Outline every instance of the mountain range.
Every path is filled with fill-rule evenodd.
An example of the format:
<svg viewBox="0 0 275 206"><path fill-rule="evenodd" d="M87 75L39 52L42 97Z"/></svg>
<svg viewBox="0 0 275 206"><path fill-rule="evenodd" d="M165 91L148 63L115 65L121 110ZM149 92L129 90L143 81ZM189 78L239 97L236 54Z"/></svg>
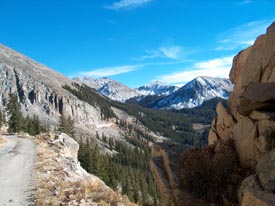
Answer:
<svg viewBox="0 0 275 206"><path fill-rule="evenodd" d="M144 106L151 108L158 109L174 109L191 108L199 106L204 102L211 99L216 98L220 98L227 99L232 91L233 89L233 85L229 79L223 78L217 78L202 76L194 79L183 86L181 88L163 83L158 81L155 81L150 84L138 87L137 89L132 89L114 80L105 77L99 79L95 79L87 77L77 77L72 79L76 81L85 84L88 86L95 89L96 91L113 100L121 102L125 102L127 101L139 103Z"/></svg>
<svg viewBox="0 0 275 206"><path fill-rule="evenodd" d="M91 88L95 89L96 91L113 100L121 102L124 102L129 99L141 95L135 90L130 88L123 84L111 79L106 77L98 79L91 78L87 77L76 77L72 79L83 84L85 84Z"/></svg>
<svg viewBox="0 0 275 206"><path fill-rule="evenodd" d="M102 154L109 154L111 159L106 162L118 161L117 165L113 166L123 168L123 172L118 172L116 181L122 182L121 177L128 168L122 164L125 159L130 162L135 166L134 179L138 179L142 172L143 182L137 182L139 189L143 184L147 188L155 188L149 166L150 150L150 146L154 143L164 142L168 141L173 143L193 145L201 145L205 144L204 138L197 133L193 127L192 122L183 114L170 111L156 110L146 108L135 104L127 103L127 99L135 97L144 98L151 97L151 93L160 100L170 97L182 89L171 86L166 86L158 82L145 87L141 87L139 91L148 91L147 96L141 94L138 90L130 89L124 85L107 78L99 80L91 81L87 78L75 79L70 79L63 75L3 45L0 45L0 87L1 91L0 104L0 109L7 116L6 110L9 99L11 93L16 95L21 106L21 110L24 117L32 117L35 115L40 122L52 131L56 131L58 129L63 116L70 117L73 121L73 128L75 133L75 137L78 141L85 140L85 142L94 142ZM155 192L152 190L143 198L152 202ZM208 89L212 88L216 91L222 84L216 87L208 85ZM130 149L124 151L125 147ZM122 185L124 191L126 186ZM135 155L140 154L139 158ZM131 158L129 154L133 154ZM149 183L145 182L149 179ZM120 101L113 101L115 99ZM139 164L138 168L135 167Z"/></svg>

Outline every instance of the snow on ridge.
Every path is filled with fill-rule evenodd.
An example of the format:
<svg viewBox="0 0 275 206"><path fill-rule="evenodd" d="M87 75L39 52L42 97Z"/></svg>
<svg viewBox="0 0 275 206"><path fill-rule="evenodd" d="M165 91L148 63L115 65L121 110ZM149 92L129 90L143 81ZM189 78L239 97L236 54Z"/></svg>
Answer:
<svg viewBox="0 0 275 206"><path fill-rule="evenodd" d="M227 99L229 95L233 90L233 85L229 79L223 78L217 78L201 76L194 79L179 89L174 93L168 96L163 98L157 102L156 108L169 109L173 109L192 108L200 105L205 101L218 97L219 98Z"/></svg>

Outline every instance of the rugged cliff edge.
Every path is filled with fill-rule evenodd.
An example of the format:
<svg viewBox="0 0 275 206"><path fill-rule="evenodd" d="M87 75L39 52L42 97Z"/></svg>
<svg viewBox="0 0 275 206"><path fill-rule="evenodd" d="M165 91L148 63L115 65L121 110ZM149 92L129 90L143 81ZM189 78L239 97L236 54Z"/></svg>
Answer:
<svg viewBox="0 0 275 206"><path fill-rule="evenodd" d="M95 176L86 172L81 166L77 158L78 154L79 146L77 142L66 134L63 133L58 136L54 135L43 135L35 139L37 143L37 150L38 160L36 164L36 173L35 177L36 185L36 205L42 206L55 205L84 206L88 205L95 206L104 206L108 205L115 206L135 206L135 204L131 203L126 196L123 196L109 188L105 183Z"/></svg>
<svg viewBox="0 0 275 206"><path fill-rule="evenodd" d="M254 45L240 52L233 60L233 66L230 73L230 79L235 85L233 92L228 100L228 108L224 108L220 103L217 107L218 116L212 123L211 130L209 134L209 144L217 144L220 140L233 139L242 165L247 167L251 167L254 174L250 176L243 181L238 194L240 205L244 206L259 205L275 205L275 178L274 174L275 168L274 162L275 156L275 66L275 22L267 30L266 34L258 37Z"/></svg>

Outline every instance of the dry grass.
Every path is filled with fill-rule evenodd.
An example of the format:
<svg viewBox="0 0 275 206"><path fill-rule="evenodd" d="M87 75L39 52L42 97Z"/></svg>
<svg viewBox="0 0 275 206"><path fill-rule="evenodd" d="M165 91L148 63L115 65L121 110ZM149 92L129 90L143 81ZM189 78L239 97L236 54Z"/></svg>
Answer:
<svg viewBox="0 0 275 206"><path fill-rule="evenodd" d="M58 206L62 205L75 206L84 206L88 205L93 206L116 206L120 205L131 206L135 206L135 204L131 203L128 198L112 190L99 180L88 175L81 178L75 179L71 178L67 170L65 172L64 168L60 162L66 159L54 151L48 143L50 137L44 137L35 139L37 146L37 152L38 160L36 164L36 179L35 177L36 185L36 206Z"/></svg>

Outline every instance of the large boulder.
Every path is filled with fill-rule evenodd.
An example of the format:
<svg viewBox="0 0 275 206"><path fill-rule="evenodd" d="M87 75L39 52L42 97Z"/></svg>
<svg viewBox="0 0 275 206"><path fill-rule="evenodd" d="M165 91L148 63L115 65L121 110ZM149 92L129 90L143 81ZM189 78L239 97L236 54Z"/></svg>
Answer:
<svg viewBox="0 0 275 206"><path fill-rule="evenodd" d="M257 136L257 126L247 117L243 116L239 119L238 123L233 126L232 131L232 135L235 142L236 149L239 155L241 164L244 166L250 166L254 167L256 164L255 149L254 142Z"/></svg>
<svg viewBox="0 0 275 206"><path fill-rule="evenodd" d="M59 152L59 154L67 158L70 158L77 162L78 160L78 156L79 144L72 138L66 134L65 133L61 133L53 142L52 140L53 148L57 151L55 152Z"/></svg>
<svg viewBox="0 0 275 206"><path fill-rule="evenodd" d="M264 191L260 183L256 174L255 174L248 177L244 180L243 180L240 188L238 194L239 201L241 206L274 206L275 204L275 196L272 192Z"/></svg>
<svg viewBox="0 0 275 206"><path fill-rule="evenodd" d="M218 115L217 116L212 122L211 127L209 134L208 141L210 145L213 144L217 143L218 140L227 140L231 138L232 134L232 127L234 123L233 117L228 111L222 104L220 101L217 105L216 111Z"/></svg>
<svg viewBox="0 0 275 206"><path fill-rule="evenodd" d="M251 82L247 87L240 97L240 105L238 109L239 114L245 115L249 115L253 110L268 111L275 111L275 83L255 83Z"/></svg>
<svg viewBox="0 0 275 206"><path fill-rule="evenodd" d="M256 169L256 174L258 175L259 179L260 182L264 190L272 192L275 191L275 149L272 150L272 151L266 154L260 159Z"/></svg>
<svg viewBox="0 0 275 206"><path fill-rule="evenodd" d="M263 191L252 191L248 190L244 192L242 200L240 203L241 206L274 206L275 204L275 195L271 193Z"/></svg>

